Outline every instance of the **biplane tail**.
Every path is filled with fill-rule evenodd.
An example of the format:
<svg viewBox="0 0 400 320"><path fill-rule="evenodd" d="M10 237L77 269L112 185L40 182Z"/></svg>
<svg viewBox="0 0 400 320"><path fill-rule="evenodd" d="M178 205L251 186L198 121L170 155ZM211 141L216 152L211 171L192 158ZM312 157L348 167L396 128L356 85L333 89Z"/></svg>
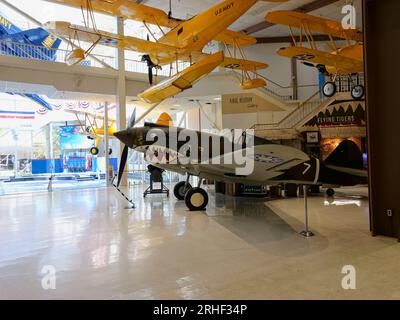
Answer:
<svg viewBox="0 0 400 320"><path fill-rule="evenodd" d="M163 126L173 126L173 120L169 114L165 112L161 114L156 122L156 125Z"/></svg>
<svg viewBox="0 0 400 320"><path fill-rule="evenodd" d="M325 165L338 167L345 168L363 170L363 157L362 153L357 145L353 141L349 140L343 140L338 146L328 157L325 161Z"/></svg>

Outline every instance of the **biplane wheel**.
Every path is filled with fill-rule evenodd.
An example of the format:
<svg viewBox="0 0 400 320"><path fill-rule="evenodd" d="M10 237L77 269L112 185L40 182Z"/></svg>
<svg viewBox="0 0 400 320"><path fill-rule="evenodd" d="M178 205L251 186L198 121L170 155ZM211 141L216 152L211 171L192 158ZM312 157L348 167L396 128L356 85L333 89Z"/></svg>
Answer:
<svg viewBox="0 0 400 320"><path fill-rule="evenodd" d="M335 83L333 82L326 82L323 87L322 91L325 97L331 97L335 95L337 91L337 87Z"/></svg>
<svg viewBox="0 0 400 320"><path fill-rule="evenodd" d="M364 86L361 85L357 85L353 87L351 91L351 95L354 100L357 100L362 99L365 93L365 91Z"/></svg>
<svg viewBox="0 0 400 320"><path fill-rule="evenodd" d="M175 197L179 200L184 200L186 192L192 188L192 186L188 183L185 190L186 181L181 181L176 184L174 188L174 193Z"/></svg>
<svg viewBox="0 0 400 320"><path fill-rule="evenodd" d="M96 147L92 147L90 150L90 154L94 156L99 154L99 149Z"/></svg>
<svg viewBox="0 0 400 320"><path fill-rule="evenodd" d="M326 190L326 193L328 197L333 197L335 194L335 190L331 188L330 188Z"/></svg>
<svg viewBox="0 0 400 320"><path fill-rule="evenodd" d="M186 192L185 199L185 203L189 210L192 211L200 211L205 210L208 204L209 198L207 193L204 189L197 187L190 189Z"/></svg>

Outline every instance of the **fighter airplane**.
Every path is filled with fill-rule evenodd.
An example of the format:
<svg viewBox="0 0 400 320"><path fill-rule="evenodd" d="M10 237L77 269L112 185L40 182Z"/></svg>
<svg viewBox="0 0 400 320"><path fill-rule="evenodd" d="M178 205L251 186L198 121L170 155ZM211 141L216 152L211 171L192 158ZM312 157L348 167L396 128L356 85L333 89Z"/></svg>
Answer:
<svg viewBox="0 0 400 320"><path fill-rule="evenodd" d="M54 33L72 39L77 39L93 44L85 51L81 49L72 51L68 59L70 64L80 62L97 45L105 45L143 53L143 61L147 62L148 67L149 83L153 84L153 68L157 69L165 65L170 65L170 71L176 63L176 72L175 76L152 87L138 96L140 99L149 103L157 103L180 92L189 88L202 77L206 75L218 66L241 71L242 75L242 88L248 89L267 85L265 81L259 77L257 71L268 67L268 65L258 62L246 60L241 46L253 44L257 41L246 35L228 30L226 29L251 8L258 0L226 0L186 21L175 19L161 10L127 0L112 1L92 0L46 0L53 2L79 7L90 13L97 11L128 19L134 19L142 22L148 30L154 41L150 41L150 35L147 40L114 34L96 29L94 18L87 19L84 27L73 25L67 22L50 22L46 24L47 29ZM201 51L211 40L217 40L234 47L232 56L228 57L221 53L209 55ZM156 25L162 35L158 40L148 26L149 24ZM190 62L190 67L182 71L178 71L178 61ZM288 0L269 0L273 2L283 2ZM166 33L163 28L171 28Z"/></svg>
<svg viewBox="0 0 400 320"><path fill-rule="evenodd" d="M190 210L204 210L208 203L208 196L206 191L200 187L202 179L208 179L223 182L243 183L249 185L272 185L288 183L305 185L348 186L367 183L367 173L363 168L363 162L362 153L354 142L347 140L343 141L331 155L323 162L316 158L311 157L296 148L280 145L246 132L237 137L230 135L197 131L173 127L166 125L147 123L142 127L135 128L135 115L130 120L127 129L113 134L125 145L119 168L118 181L119 185L126 164L129 148L139 152L145 153L147 161L156 167L181 174L187 175L187 180L175 185L174 194L178 200L184 200ZM236 171L246 163L253 163L253 169L246 174ZM189 176L198 176L200 181L197 187L191 187L189 183ZM244 161L231 161L228 159L237 159L236 155ZM332 196L334 192L331 187L327 193Z"/></svg>
<svg viewBox="0 0 400 320"><path fill-rule="evenodd" d="M333 97L337 91L335 81L336 77L341 75L347 76L353 85L351 92L353 98L357 100L363 97L365 91L363 85L353 83L353 76L358 74L364 72L363 55L363 35L361 31L357 29L344 29L341 23L336 21L322 18L298 12L288 11L275 11L267 14L266 19L269 23L279 24L288 26L291 35L293 39L293 46L279 49L277 53L282 56L297 59L301 61L306 65L316 67L322 74L330 76L331 80L325 83L322 92L327 97ZM312 31L323 34L328 35L330 40L329 42L332 52L318 50ZM300 40L297 42L292 28L300 29ZM338 39L347 41L347 45L342 47L337 43Z"/></svg>
<svg viewBox="0 0 400 320"><path fill-rule="evenodd" d="M42 28L37 28L23 31L7 18L4 14L0 12L0 55L8 55L27 58L33 57L36 59L48 61L54 61L56 57L56 49L60 46L61 41ZM20 93L8 92L9 94L22 96L31 100L43 107L49 110L53 110L51 104L38 95L33 93ZM20 44L26 44L30 46L25 47Z"/></svg>

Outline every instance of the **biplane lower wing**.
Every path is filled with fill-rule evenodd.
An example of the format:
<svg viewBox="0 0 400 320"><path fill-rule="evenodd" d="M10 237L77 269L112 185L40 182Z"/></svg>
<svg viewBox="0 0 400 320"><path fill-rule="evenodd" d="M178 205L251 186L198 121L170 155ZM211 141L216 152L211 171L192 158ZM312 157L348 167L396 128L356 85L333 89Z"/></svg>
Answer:
<svg viewBox="0 0 400 320"><path fill-rule="evenodd" d="M189 67L178 73L174 76L161 82L138 95L139 99L150 104L158 103L183 91L192 88L192 86L202 78L208 74L222 63L224 59L224 55L223 52L219 52L206 57Z"/></svg>
<svg viewBox="0 0 400 320"><path fill-rule="evenodd" d="M128 36L122 36L102 31L71 24L69 22L59 21L55 21L51 22L47 22L45 26L47 30L59 36L74 39L79 39L79 41L83 41L95 44L103 45L130 50L143 53L155 54L159 55L164 52L169 55L177 50L177 48L160 43L152 42L137 38Z"/></svg>
<svg viewBox="0 0 400 320"><path fill-rule="evenodd" d="M251 71L256 72L254 71L265 69L269 67L268 64L250 60L235 58L224 56L223 60L219 66L225 68L229 69L247 71ZM200 61L210 55L204 53L198 52L192 54L192 59L196 62ZM183 57L183 61L184 60L189 62L190 61L189 57Z"/></svg>
<svg viewBox="0 0 400 320"><path fill-rule="evenodd" d="M215 37L215 40L222 42L228 45L237 46L245 46L252 45L257 43L257 40L254 38L245 34L233 31L227 29Z"/></svg>
<svg viewBox="0 0 400 320"><path fill-rule="evenodd" d="M289 58L293 58L310 63L323 65L327 67L333 67L336 74L350 74L354 73L363 72L363 61L341 55L308 48L298 47L290 47L286 48L281 48L276 52L281 56Z"/></svg>

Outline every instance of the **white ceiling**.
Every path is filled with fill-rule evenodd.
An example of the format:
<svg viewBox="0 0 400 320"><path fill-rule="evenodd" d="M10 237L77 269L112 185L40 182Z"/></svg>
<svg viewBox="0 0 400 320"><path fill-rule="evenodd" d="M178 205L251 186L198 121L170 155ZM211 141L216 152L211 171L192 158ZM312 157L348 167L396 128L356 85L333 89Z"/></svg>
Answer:
<svg viewBox="0 0 400 320"><path fill-rule="evenodd" d="M285 10L291 10L314 1L315 0L289 0L288 2L280 3L275 3L260 1L253 6L244 16L233 24L230 29L237 31L245 29L248 27L263 21L268 11ZM187 19L211 7L222 0L172 0L172 12L174 17L183 19ZM311 13L314 15L337 20L341 20L343 16L341 13L342 7L346 4L354 4L357 10L357 25L361 27L361 19L362 15L361 11L361 0L341 0L335 3ZM275 26L253 34L251 35L255 37L262 37L283 36L288 35L287 27ZM143 3L163 10L167 13L169 10L169 0L145 0Z"/></svg>

